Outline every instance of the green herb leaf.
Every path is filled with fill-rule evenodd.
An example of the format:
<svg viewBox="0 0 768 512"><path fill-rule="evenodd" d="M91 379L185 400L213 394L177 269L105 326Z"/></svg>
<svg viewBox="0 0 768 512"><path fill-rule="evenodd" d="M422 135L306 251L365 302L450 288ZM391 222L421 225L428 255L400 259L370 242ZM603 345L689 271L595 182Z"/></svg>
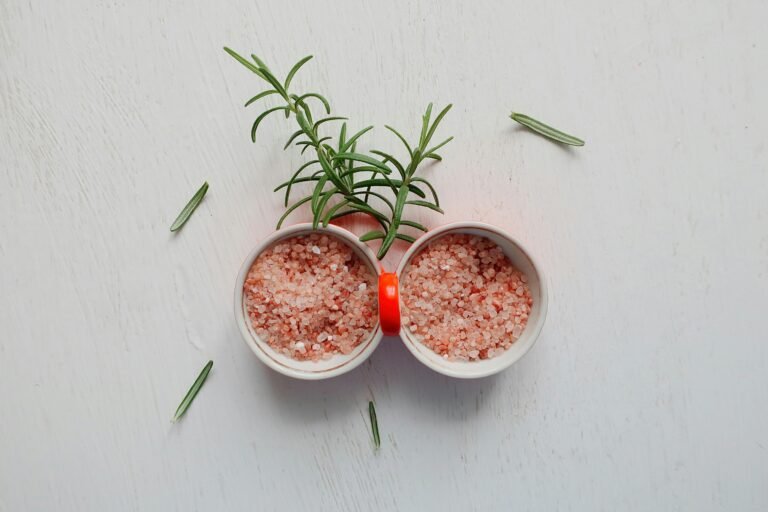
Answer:
<svg viewBox="0 0 768 512"><path fill-rule="evenodd" d="M434 202L436 206L439 206L439 201L438 197L434 188L426 179L418 177L411 178L413 182L420 182L425 184L430 190L432 194Z"/></svg>
<svg viewBox="0 0 768 512"><path fill-rule="evenodd" d="M333 157L334 160L353 160L368 164L381 170L385 174L391 174L391 169L383 163L372 157L365 155L357 153L349 153L343 152L338 154Z"/></svg>
<svg viewBox="0 0 768 512"><path fill-rule="evenodd" d="M331 116L331 117L327 117L317 121L314 125L313 127L313 131L317 132L318 127L322 124L326 122L338 120L347 120L347 117Z"/></svg>
<svg viewBox="0 0 768 512"><path fill-rule="evenodd" d="M384 158L383 164L389 161L393 163L397 169L401 177L405 178L405 170L402 164L393 156L389 154L382 151L376 150L370 150L370 152Z"/></svg>
<svg viewBox="0 0 768 512"><path fill-rule="evenodd" d="M286 150L297 137L301 136L305 132L303 130L299 130L295 132L294 132L286 143L283 148L283 150Z"/></svg>
<svg viewBox="0 0 768 512"><path fill-rule="evenodd" d="M246 102L244 106L247 107L256 101L264 97L268 96L272 94L277 94L276 90L271 89L258 94L253 97Z"/></svg>
<svg viewBox="0 0 768 512"><path fill-rule="evenodd" d="M305 57L295 64L288 74L284 86L285 90L288 90L290 84L297 71L308 61L314 57L310 55Z"/></svg>
<svg viewBox="0 0 768 512"><path fill-rule="evenodd" d="M269 71L269 69L266 65L259 57L254 54L251 54L251 56L254 61L257 65L257 66L263 70Z"/></svg>
<svg viewBox="0 0 768 512"><path fill-rule="evenodd" d="M277 224L276 229L280 229L280 228L287 217L296 209L307 202L313 199L311 195L300 200L286 210L279 220Z"/></svg>
<svg viewBox="0 0 768 512"><path fill-rule="evenodd" d="M419 141L419 147L423 147L426 143L424 142L427 132L432 109L434 104L430 103L429 104L426 111L422 119L422 127L420 136Z"/></svg>
<svg viewBox="0 0 768 512"><path fill-rule="evenodd" d="M200 203L205 195L209 187L208 183L205 182L184 207L170 227L170 232L175 232L182 228L192 214Z"/></svg>
<svg viewBox="0 0 768 512"><path fill-rule="evenodd" d="M366 242L371 241L376 239L380 239L385 237L385 233L379 230L373 230L366 233L359 237L360 242Z"/></svg>
<svg viewBox="0 0 768 512"><path fill-rule="evenodd" d="M308 93L301 96L298 96L294 98L297 102L302 102L306 98L312 97L316 98L322 102L327 114L330 114L331 110L330 104L327 99L325 99L322 95L315 93Z"/></svg>
<svg viewBox="0 0 768 512"><path fill-rule="evenodd" d="M313 221L313 229L317 229L322 219L323 215L322 215L329 200L337 191L337 188L332 188L325 192L318 202L317 207Z"/></svg>
<svg viewBox="0 0 768 512"><path fill-rule="evenodd" d="M349 200L345 199L337 204L330 208L323 220L323 227L327 227L330 222L334 217L335 214L342 208L349 204Z"/></svg>
<svg viewBox="0 0 768 512"><path fill-rule="evenodd" d="M374 444L376 449L380 449L381 443L377 418L374 402L369 400L369 414L371 425L372 433Z"/></svg>
<svg viewBox="0 0 768 512"><path fill-rule="evenodd" d="M230 55L247 68L262 78L266 80L264 75L259 68L249 61L238 54L234 51L227 47L224 47L224 50Z"/></svg>
<svg viewBox="0 0 768 512"><path fill-rule="evenodd" d="M344 145L339 149L339 153L343 153L352 147L361 136L373 128L373 126L369 126L356 133L346 141Z"/></svg>
<svg viewBox="0 0 768 512"><path fill-rule="evenodd" d="M428 230L426 227L419 223L414 221L405 220L401 220L399 225L402 225L412 227L418 229L422 231L427 232Z"/></svg>
<svg viewBox="0 0 768 512"><path fill-rule="evenodd" d="M534 131L551 139L568 145L579 146L583 146L586 142L574 136L565 133L528 116L523 114L513 112L510 116L510 118Z"/></svg>
<svg viewBox="0 0 768 512"><path fill-rule="evenodd" d="M413 157L413 152L410 146L404 137L396 130L392 127L387 125L384 127L396 135L405 146L408 152L409 156Z"/></svg>
<svg viewBox="0 0 768 512"><path fill-rule="evenodd" d="M326 173L320 179L315 187L313 191L311 206L311 210L314 215L317 210L317 205L323 192L325 185L329 179Z"/></svg>
<svg viewBox="0 0 768 512"><path fill-rule="evenodd" d="M428 144L435 132L439 124L444 117L450 110L452 108L452 104L449 104L438 114L434 121L434 122L427 133L425 138L422 144L424 147ZM442 143L431 150L428 151L431 152L451 140L449 139Z"/></svg>
<svg viewBox="0 0 768 512"><path fill-rule="evenodd" d="M350 195L356 196L361 195L370 195L378 198L387 205L391 212L394 212L394 206L388 198L377 192L367 190L363 191L354 192Z"/></svg>
<svg viewBox="0 0 768 512"><path fill-rule="evenodd" d="M172 421L175 423L182 417L197 395L206 380L209 373L213 365L213 361L211 359L205 366L181 402L175 413Z"/></svg>
<svg viewBox="0 0 768 512"><path fill-rule="evenodd" d="M435 211L439 213L444 213L442 209L436 205L428 202L426 201L417 200L413 200L411 201L407 201L406 204L407 204L426 207Z"/></svg>
<svg viewBox="0 0 768 512"><path fill-rule="evenodd" d="M429 154L433 153L448 143L453 140L454 137L451 136L435 146L427 150L426 151L426 157L429 157Z"/></svg>
<svg viewBox="0 0 768 512"><path fill-rule="evenodd" d="M288 107L281 106L275 107L267 110L258 116L254 122L252 126L251 135L252 142L255 142L256 138L256 133L259 125L270 113L281 110L284 110Z"/></svg>

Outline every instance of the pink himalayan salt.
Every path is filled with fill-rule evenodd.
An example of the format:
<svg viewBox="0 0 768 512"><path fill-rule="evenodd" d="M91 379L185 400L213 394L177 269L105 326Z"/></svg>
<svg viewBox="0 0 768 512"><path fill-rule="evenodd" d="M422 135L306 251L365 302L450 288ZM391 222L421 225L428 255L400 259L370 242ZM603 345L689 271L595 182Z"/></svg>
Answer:
<svg viewBox="0 0 768 512"><path fill-rule="evenodd" d="M401 280L402 323L420 342L448 360L475 361L500 355L518 339L526 325L533 302L526 276L514 267L498 245L484 237L460 234L441 237L421 250L407 267Z"/></svg>
<svg viewBox="0 0 768 512"><path fill-rule="evenodd" d="M314 233L282 240L261 254L251 267L244 284L244 297L247 313L258 336L278 352L298 360L313 360L328 359L335 354L348 354L371 334L377 323L376 275L348 245L332 236Z"/></svg>

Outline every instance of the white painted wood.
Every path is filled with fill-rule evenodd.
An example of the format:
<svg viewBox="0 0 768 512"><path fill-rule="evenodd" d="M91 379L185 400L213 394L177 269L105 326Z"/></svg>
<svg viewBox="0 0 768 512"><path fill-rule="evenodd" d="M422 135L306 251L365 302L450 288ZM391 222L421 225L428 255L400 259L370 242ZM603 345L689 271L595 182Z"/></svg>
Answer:
<svg viewBox="0 0 768 512"><path fill-rule="evenodd" d="M168 510L701 510L755 511L768 509L768 158L765 120L768 116L768 4L755 0L597 2L311 1L0 1L0 511ZM271 230L282 205L272 189L302 157L279 149L292 127L270 119L255 146L247 138L253 114L240 105L258 89L257 81L220 51L223 44L257 52L282 71L307 52L317 57L296 80L324 92L356 125L392 123L413 135L426 102L455 103L442 131L457 137L430 172L442 195L446 216L420 215L427 223L471 219L497 224L522 240L551 276L549 320L535 349L515 367L495 378L467 383L442 377L419 365L396 339L386 339L364 367L335 380L313 384L285 379L260 364L238 337L230 298L237 269L250 248ZM506 116L515 108L588 140L582 149L566 149L515 127ZM216 360L208 382L182 423L172 426L168 419L207 358ZM205 179L212 185L200 209L177 237L167 231L178 211ZM383 446L372 453L365 409L371 396L377 400ZM395 141L380 127L368 141L394 148Z"/></svg>

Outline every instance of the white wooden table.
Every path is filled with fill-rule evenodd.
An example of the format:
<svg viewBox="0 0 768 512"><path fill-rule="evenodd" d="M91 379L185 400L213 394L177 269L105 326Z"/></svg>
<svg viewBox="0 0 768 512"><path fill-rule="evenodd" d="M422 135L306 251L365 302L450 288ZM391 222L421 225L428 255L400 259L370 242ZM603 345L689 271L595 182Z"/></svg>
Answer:
<svg viewBox="0 0 768 512"><path fill-rule="evenodd" d="M757 1L418 2L82 1L0 0L0 511L381 510L694 510L760 511L768 509L768 95L768 3ZM516 366L497 377L468 383L438 376L415 361L397 339L387 339L359 370L329 382L309 383L285 379L260 364L240 339L233 320L231 296L236 272L248 249L273 229L282 199L270 190L304 159L280 148L294 127L277 118L267 122L256 145L247 136L254 113L241 104L261 89L256 79L222 52L224 45L259 54L281 73L307 52L316 55L295 83L321 91L357 126L376 124L368 143L392 148L397 143L382 127L391 123L413 136L426 103L455 103L440 132L457 138L444 152L445 161L426 171L440 191L447 215L418 214L428 224L473 218L499 225L523 241L550 274L552 296L549 317L538 346ZM516 127L506 116L515 108L588 140L584 148L569 150ZM209 357L216 362L207 384L180 424L168 422L183 394ZM203 204L178 237L167 226L204 179L212 186ZM371 448L366 408L371 396L376 399L383 442L379 454Z"/></svg>

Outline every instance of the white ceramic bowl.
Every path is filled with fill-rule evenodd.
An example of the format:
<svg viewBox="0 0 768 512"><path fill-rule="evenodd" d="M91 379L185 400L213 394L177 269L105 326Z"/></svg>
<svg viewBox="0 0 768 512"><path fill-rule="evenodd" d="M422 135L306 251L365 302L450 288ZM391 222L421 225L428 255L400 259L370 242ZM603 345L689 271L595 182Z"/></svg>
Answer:
<svg viewBox="0 0 768 512"><path fill-rule="evenodd" d="M275 351L255 333L245 310L243 288L249 269L260 254L276 243L286 238L313 233L322 233L332 236L346 244L366 263L377 276L381 271L374 253L353 234L346 230L333 225L313 231L311 223L303 223L284 228L274 233L259 243L246 258L237 277L234 296L236 322L245 342L262 362L279 373L299 379L316 380L337 376L352 370L368 358L378 345L383 335L378 322L370 337L359 345L348 355L334 355L331 359L318 361L298 361Z"/></svg>
<svg viewBox="0 0 768 512"><path fill-rule="evenodd" d="M540 268L516 240L498 228L487 224L476 222L459 222L445 225L431 230L416 241L403 256L397 271L401 288L405 282L404 272L413 257L428 244L443 236L450 234L469 234L483 236L495 242L516 267L527 276L533 300L533 305L527 324L520 337L502 354L485 360L469 362L447 360L417 340L404 325L399 333L406 346L417 359L430 368L440 373L456 378L479 378L497 373L509 367L521 358L532 348L540 333L545 320L548 304L546 281Z"/></svg>

